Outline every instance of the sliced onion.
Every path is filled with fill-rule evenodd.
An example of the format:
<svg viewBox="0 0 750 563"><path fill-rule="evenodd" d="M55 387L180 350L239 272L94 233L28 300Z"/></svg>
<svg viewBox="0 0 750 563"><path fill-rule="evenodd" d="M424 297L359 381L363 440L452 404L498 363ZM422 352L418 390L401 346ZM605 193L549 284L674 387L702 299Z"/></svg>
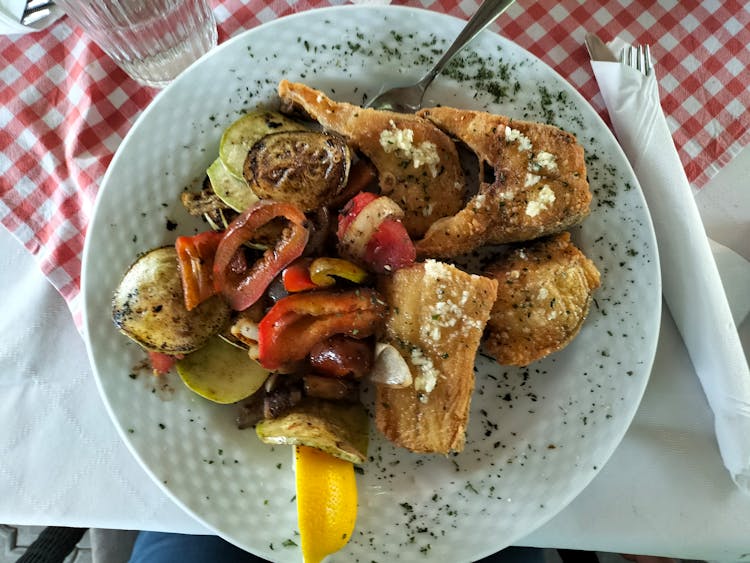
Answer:
<svg viewBox="0 0 750 563"><path fill-rule="evenodd" d="M251 359L257 361L259 356L258 339L258 323L247 318L240 317L230 328L230 334L247 347L248 355Z"/></svg>
<svg viewBox="0 0 750 563"><path fill-rule="evenodd" d="M375 358L373 368L369 377L372 382L396 388L403 388L412 385L412 375L408 365L397 349L390 344L377 342L375 345Z"/></svg>
<svg viewBox="0 0 750 563"><path fill-rule="evenodd" d="M392 200L385 196L381 196L366 205L357 215L344 233L340 243L340 252L345 256L357 260L361 259L365 253L366 246L373 235L384 221L390 218L399 219L404 216L403 210Z"/></svg>

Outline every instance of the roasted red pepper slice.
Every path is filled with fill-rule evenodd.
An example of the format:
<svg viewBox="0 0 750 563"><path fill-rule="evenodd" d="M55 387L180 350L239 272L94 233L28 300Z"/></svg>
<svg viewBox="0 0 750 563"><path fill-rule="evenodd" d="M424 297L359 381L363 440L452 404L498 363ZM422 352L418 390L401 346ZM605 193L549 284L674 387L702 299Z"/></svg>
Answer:
<svg viewBox="0 0 750 563"><path fill-rule="evenodd" d="M223 236L221 232L208 231L192 236L181 236L177 238L175 245L181 278L185 305L187 310L191 310L216 293L213 281L213 266L216 250Z"/></svg>
<svg viewBox="0 0 750 563"><path fill-rule="evenodd" d="M258 344L259 348L259 363L268 370L277 370L305 359L314 345L336 334L343 334L360 339L374 334L386 314L387 307L375 290L366 288L342 292L324 290L320 291L292 294L278 301L268 312L259 324Z"/></svg>
<svg viewBox="0 0 750 563"><path fill-rule="evenodd" d="M310 271L311 258L303 258L294 262L284 269L282 273L282 280L284 288L287 292L292 293L314 289L319 285L312 281Z"/></svg>
<svg viewBox="0 0 750 563"><path fill-rule="evenodd" d="M302 254L309 237L309 231L304 213L293 204L261 200L234 219L227 229L217 248L213 271L215 289L225 295L233 309L241 311L249 307L259 299L275 276ZM289 223L289 228L284 229L282 236L274 248L266 251L263 256L246 270L240 271L232 267L232 261L244 243L251 239L258 228L279 217L287 219Z"/></svg>

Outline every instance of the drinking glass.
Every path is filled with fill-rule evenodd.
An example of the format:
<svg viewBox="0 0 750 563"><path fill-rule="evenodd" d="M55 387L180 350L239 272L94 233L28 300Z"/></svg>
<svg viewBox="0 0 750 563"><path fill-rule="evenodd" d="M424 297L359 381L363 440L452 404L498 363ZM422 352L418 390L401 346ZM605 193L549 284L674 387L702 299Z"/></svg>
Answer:
<svg viewBox="0 0 750 563"><path fill-rule="evenodd" d="M213 13L206 0L57 0L57 4L132 78L144 85L160 88L165 86L189 65L217 44L217 29Z"/></svg>

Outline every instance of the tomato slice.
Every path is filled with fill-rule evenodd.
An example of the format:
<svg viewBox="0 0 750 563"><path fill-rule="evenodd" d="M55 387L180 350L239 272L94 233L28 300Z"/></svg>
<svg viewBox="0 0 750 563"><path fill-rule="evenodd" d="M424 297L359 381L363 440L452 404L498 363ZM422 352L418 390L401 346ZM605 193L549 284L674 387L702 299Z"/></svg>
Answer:
<svg viewBox="0 0 750 563"><path fill-rule="evenodd" d="M400 219L403 213L396 203L386 197L366 192L362 192L356 196L343 208L339 218L337 233L339 244L339 250L345 257L356 261L375 273L387 273L412 264L416 259L416 249Z"/></svg>
<svg viewBox="0 0 750 563"><path fill-rule="evenodd" d="M261 297L273 279L287 266L301 255L309 238L309 228L304 213L295 205L288 203L261 200L234 219L227 229L217 248L213 269L214 286L216 290L224 294L233 309L240 311L247 309ZM289 225L274 248L266 251L262 257L249 267L241 269L233 266L237 264L237 256L242 250L244 243L252 239L257 229L279 217L287 218Z"/></svg>
<svg viewBox="0 0 750 563"><path fill-rule="evenodd" d="M375 232L366 245L364 259L376 272L391 272L412 264L416 261L416 249L401 221L386 219Z"/></svg>
<svg viewBox="0 0 750 563"><path fill-rule="evenodd" d="M184 301L187 310L191 310L216 293L213 280L213 264L217 247L223 236L221 232L208 231L192 236L181 236L176 239L175 246L182 283Z"/></svg>
<svg viewBox="0 0 750 563"><path fill-rule="evenodd" d="M336 334L344 334L357 339L366 338L375 332L384 318L387 307L374 289L363 288L343 292L328 290L292 294L278 301L268 312L259 323L258 342L259 362L265 369L278 370L306 358L312 348L320 342Z"/></svg>
<svg viewBox="0 0 750 563"><path fill-rule="evenodd" d="M178 357L173 356L158 352L152 351L148 351L149 362L155 375L163 375L169 372L173 368Z"/></svg>

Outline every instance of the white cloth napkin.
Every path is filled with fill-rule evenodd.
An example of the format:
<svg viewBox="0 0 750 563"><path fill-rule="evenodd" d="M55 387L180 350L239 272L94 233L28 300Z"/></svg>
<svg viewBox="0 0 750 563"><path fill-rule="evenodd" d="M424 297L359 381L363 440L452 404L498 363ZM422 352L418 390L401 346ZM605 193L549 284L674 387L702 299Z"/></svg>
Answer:
<svg viewBox="0 0 750 563"><path fill-rule="evenodd" d="M52 6L50 14L28 26L21 23L23 12L26 5L26 0L0 0L0 35L19 35L28 33L38 31L46 27L63 15L63 13L58 7Z"/></svg>
<svg viewBox="0 0 750 563"><path fill-rule="evenodd" d="M715 431L723 462L739 489L750 494L750 372L704 227L660 104L656 72L647 77L635 70L619 63L592 61L592 66L617 137L633 168L645 195L654 224L660 255L664 298L680 332L715 418Z"/></svg>
<svg viewBox="0 0 750 563"><path fill-rule="evenodd" d="M120 438L105 409L90 368L84 344L74 325L66 303L42 274L36 261L4 228L0 228L0 287L4 289L3 314L0 318L0 478L0 522L34 526L55 525L120 529L141 529L206 534L208 530L169 499L145 472Z"/></svg>

